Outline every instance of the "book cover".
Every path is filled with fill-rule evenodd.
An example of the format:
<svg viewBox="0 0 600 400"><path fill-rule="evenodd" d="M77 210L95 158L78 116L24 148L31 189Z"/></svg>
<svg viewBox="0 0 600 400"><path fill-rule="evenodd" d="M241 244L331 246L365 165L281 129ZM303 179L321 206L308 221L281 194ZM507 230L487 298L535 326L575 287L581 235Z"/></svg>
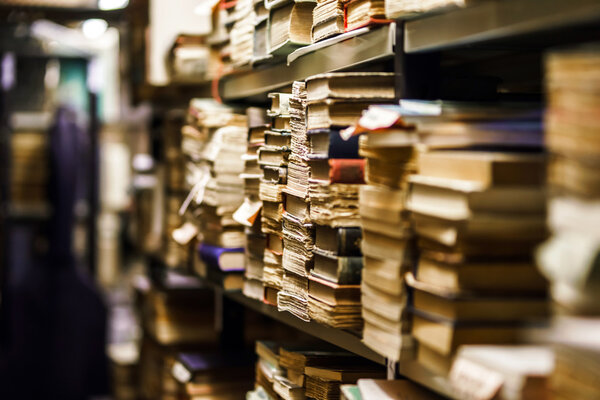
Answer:
<svg viewBox="0 0 600 400"><path fill-rule="evenodd" d="M235 272L244 271L244 247L236 248L226 248L210 245L205 243L201 243L198 249L201 259L210 267L226 272Z"/></svg>

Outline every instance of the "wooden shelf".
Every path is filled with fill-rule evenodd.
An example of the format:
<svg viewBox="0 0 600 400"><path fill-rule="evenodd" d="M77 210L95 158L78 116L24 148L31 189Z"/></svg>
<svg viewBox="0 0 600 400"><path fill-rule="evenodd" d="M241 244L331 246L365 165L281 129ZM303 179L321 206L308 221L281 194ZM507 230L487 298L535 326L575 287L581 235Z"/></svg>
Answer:
<svg viewBox="0 0 600 400"><path fill-rule="evenodd" d="M232 74L221 78L219 93L223 101L240 100L249 97L263 95L292 84L296 80L303 80L310 76L322 73L344 70L374 62L392 58L394 54L396 31L396 26L394 23L369 30L361 34L342 37L342 40L333 40L330 45L323 47L318 44L314 45L315 50L311 51L310 45L303 49L302 54L289 63L283 62L269 65L253 70Z"/></svg>
<svg viewBox="0 0 600 400"><path fill-rule="evenodd" d="M404 51L410 53L443 50L501 40L509 40L525 35L556 31L561 29L578 28L588 25L596 25L596 32L600 19L600 0L545 0L541 2L537 0L494 0L485 1L468 8L458 9L405 22L404 27ZM557 43L561 39L561 35L553 35L545 44ZM520 43L511 43L518 46Z"/></svg>

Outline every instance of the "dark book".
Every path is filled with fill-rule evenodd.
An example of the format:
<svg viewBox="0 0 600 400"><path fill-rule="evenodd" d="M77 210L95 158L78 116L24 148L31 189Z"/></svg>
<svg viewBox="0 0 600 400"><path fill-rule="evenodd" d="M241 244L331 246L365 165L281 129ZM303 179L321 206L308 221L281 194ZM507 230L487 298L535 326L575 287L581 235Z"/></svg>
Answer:
<svg viewBox="0 0 600 400"><path fill-rule="evenodd" d="M244 271L244 248L224 248L203 243L199 244L199 252L201 260L210 268L216 269L225 272L235 272Z"/></svg>
<svg viewBox="0 0 600 400"><path fill-rule="evenodd" d="M340 256L362 256L361 249L362 229L359 227L341 227L335 228L323 225L316 226L315 246L325 254Z"/></svg>
<svg viewBox="0 0 600 400"><path fill-rule="evenodd" d="M311 272L312 275L319 277L340 285L347 285L360 284L361 280L361 274L363 266L363 260L362 256L344 257L340 257L324 253L315 248L314 251L314 268Z"/></svg>
<svg viewBox="0 0 600 400"><path fill-rule="evenodd" d="M341 158L345 159L360 158L358 153L359 145L359 136L358 135L350 137L348 140L344 140L340 135L340 131L336 129L316 129L308 132L309 146L309 159L328 159Z"/></svg>
<svg viewBox="0 0 600 400"><path fill-rule="evenodd" d="M179 353L175 364L173 368L173 375L181 382L192 382L205 381L209 382L211 379L222 380L226 376L229 378L239 378L252 376L253 364L255 357L253 353L246 352L224 353L206 353L202 352L184 353Z"/></svg>

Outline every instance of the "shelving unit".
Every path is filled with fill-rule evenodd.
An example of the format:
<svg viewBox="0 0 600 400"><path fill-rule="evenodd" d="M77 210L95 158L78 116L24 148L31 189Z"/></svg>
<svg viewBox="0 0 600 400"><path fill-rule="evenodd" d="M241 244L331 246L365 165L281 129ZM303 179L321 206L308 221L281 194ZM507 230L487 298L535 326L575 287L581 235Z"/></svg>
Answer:
<svg viewBox="0 0 600 400"><path fill-rule="evenodd" d="M424 93L424 90L411 90L429 79L435 81L440 76L431 76L431 71L439 71L441 62L437 57L442 52L460 50L465 52L486 49L500 50L504 54L534 47L539 55L546 47L600 38L600 0L575 0L568 2L560 0L492 0L478 3L471 7L418 17L384 26L365 29L300 49L286 60L260 66L255 69L246 69L221 77L219 84L219 96L223 102L261 103L265 101L268 93L289 86L294 82L316 74L357 69L393 68L398 76L396 93L411 98L421 98L414 93ZM431 372L413 360L391 363L364 345L360 337L350 332L333 328L314 322L305 322L286 312L279 312L277 308L246 297L239 291L226 291L217 285L209 284L218 294L240 305L380 364L387 365L393 376L406 377L446 397L455 398L447 379Z"/></svg>

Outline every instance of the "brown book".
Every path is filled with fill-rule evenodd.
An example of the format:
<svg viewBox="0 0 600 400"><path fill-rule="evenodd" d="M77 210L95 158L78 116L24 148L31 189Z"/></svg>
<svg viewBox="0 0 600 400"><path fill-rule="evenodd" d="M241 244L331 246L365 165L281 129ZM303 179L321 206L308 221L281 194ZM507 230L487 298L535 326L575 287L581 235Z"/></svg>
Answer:
<svg viewBox="0 0 600 400"><path fill-rule="evenodd" d="M339 285L321 278L315 276L311 274L309 277L309 295L314 298L326 304L334 306L341 305L349 305L360 304L360 285Z"/></svg>
<svg viewBox="0 0 600 400"><path fill-rule="evenodd" d="M539 186L545 183L545 156L541 154L474 151L450 151L431 151L422 153L418 160L418 170L420 175L440 178L466 180L480 183L485 188L496 186L513 186L530 185Z"/></svg>
<svg viewBox="0 0 600 400"><path fill-rule="evenodd" d="M350 99L354 100L369 99L374 101L379 100L393 100L394 96L394 73L362 72L348 72L346 73L329 73L312 76L306 79L307 97L307 102L323 101L327 99Z"/></svg>
<svg viewBox="0 0 600 400"><path fill-rule="evenodd" d="M381 367L376 366L368 367L360 365L347 365L332 367L305 367L304 372L308 377L313 377L320 378L324 380L334 381L346 383L353 383L362 378L369 379L385 379L385 370Z"/></svg>
<svg viewBox="0 0 600 400"><path fill-rule="evenodd" d="M384 0L350 0L346 6L346 31L350 31L365 26L376 23L385 23L385 13Z"/></svg>
<svg viewBox="0 0 600 400"><path fill-rule="evenodd" d="M459 292L478 291L483 291L491 293L526 293L545 293L548 283L541 275L536 265L530 261L499 260L487 261L447 262L437 260L422 254L420 258L416 277L418 281L447 290Z"/></svg>
<svg viewBox="0 0 600 400"><path fill-rule="evenodd" d="M326 19L320 22L315 22L312 27L311 32L311 39L313 43L317 42L338 34L344 33L344 18L335 11L340 4L341 6L341 1L337 0L334 0L326 2L329 8L334 9L333 13L334 16ZM324 18L322 17L318 19Z"/></svg>
<svg viewBox="0 0 600 400"><path fill-rule="evenodd" d="M315 3L309 2L291 2L289 4L270 10L269 46L270 54L289 54L296 48L311 43L312 14Z"/></svg>
<svg viewBox="0 0 600 400"><path fill-rule="evenodd" d="M521 324L509 323L496 323L462 324L452 320L442 319L422 313L413 314L412 327L412 334L417 341L424 344L440 354L447 356L453 354L461 345L470 344L513 344L518 342L523 333L523 328Z"/></svg>

